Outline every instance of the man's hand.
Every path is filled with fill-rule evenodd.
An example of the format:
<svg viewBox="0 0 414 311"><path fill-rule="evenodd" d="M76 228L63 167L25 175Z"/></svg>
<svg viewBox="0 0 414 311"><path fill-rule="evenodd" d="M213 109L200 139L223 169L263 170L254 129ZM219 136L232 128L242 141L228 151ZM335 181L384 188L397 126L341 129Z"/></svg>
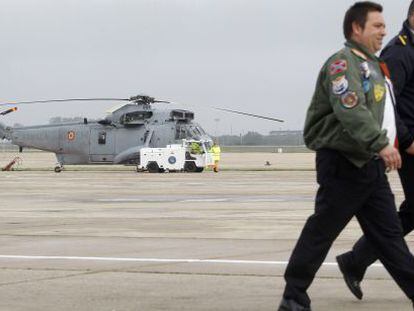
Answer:
<svg viewBox="0 0 414 311"><path fill-rule="evenodd" d="M414 155L414 142L409 146L410 147L405 150L408 154L413 155Z"/></svg>
<svg viewBox="0 0 414 311"><path fill-rule="evenodd" d="M398 150L392 146L388 145L379 152L379 156L383 159L388 170L395 170L401 168L401 158Z"/></svg>

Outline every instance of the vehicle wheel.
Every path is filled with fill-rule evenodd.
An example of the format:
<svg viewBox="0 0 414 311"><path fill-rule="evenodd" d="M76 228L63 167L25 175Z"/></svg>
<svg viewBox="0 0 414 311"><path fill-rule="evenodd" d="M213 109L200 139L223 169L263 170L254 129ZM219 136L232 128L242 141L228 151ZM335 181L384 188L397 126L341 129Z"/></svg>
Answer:
<svg viewBox="0 0 414 311"><path fill-rule="evenodd" d="M60 166L56 166L54 169L54 170L56 173L60 173L62 171L62 167Z"/></svg>
<svg viewBox="0 0 414 311"><path fill-rule="evenodd" d="M196 162L191 161L187 161L189 162L186 162L184 166L184 170L188 172L197 172L197 167L195 163Z"/></svg>
<svg viewBox="0 0 414 311"><path fill-rule="evenodd" d="M160 172L159 166L158 166L157 162L149 162L147 165L147 169L149 173L156 173Z"/></svg>
<svg viewBox="0 0 414 311"><path fill-rule="evenodd" d="M196 172L200 173L203 172L204 168L202 167L197 167Z"/></svg>

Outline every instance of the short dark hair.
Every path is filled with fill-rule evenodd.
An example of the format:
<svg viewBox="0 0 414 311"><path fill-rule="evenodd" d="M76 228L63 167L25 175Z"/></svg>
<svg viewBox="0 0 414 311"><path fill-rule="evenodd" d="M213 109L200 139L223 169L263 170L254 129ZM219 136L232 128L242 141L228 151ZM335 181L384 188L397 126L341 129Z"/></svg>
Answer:
<svg viewBox="0 0 414 311"><path fill-rule="evenodd" d="M407 17L409 17L414 14L414 0L410 3L410 5L408 11Z"/></svg>
<svg viewBox="0 0 414 311"><path fill-rule="evenodd" d="M369 12L378 12L382 13L383 7L379 4L373 2L367 1L363 1L361 2L357 2L352 6L348 9L345 15L343 25L343 30L345 38L348 40L351 38L353 31L352 25L354 22L358 25L364 29L366 24L367 18ZM412 4L413 6L414 0Z"/></svg>

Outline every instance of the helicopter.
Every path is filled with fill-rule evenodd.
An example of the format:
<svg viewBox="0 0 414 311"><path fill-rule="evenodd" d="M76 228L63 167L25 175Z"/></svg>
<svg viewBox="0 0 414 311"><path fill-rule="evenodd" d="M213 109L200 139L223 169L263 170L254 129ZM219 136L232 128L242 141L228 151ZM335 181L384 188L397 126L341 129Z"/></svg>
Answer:
<svg viewBox="0 0 414 311"><path fill-rule="evenodd" d="M0 139L10 140L12 144L19 146L19 151L23 152L23 148L32 148L55 153L57 161L54 171L58 173L62 171L65 165L106 164L140 165L140 148L161 148L174 143L180 143L183 139L204 141L207 147L212 146L213 140L194 119L194 111L182 109L161 109L152 107L157 103L172 103L164 100L159 100L146 95L138 95L127 98L79 98L26 101L10 103L0 103L0 106L32 104L55 102L86 101L127 101L128 103L113 107L104 118L96 121L90 121L85 117L82 122L16 127L8 127L0 122ZM222 108L214 108L218 110L281 122L283 120ZM0 112L3 116L17 110L16 106Z"/></svg>

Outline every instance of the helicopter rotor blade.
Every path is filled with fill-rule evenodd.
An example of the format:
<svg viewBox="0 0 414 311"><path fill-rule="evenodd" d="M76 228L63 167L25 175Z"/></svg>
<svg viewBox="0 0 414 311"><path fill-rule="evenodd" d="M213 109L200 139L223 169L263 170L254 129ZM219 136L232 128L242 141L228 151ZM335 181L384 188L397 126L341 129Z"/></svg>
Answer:
<svg viewBox="0 0 414 311"><path fill-rule="evenodd" d="M71 98L69 99L58 99L44 100L28 101L12 102L0 103L0 106L14 105L31 104L43 103L58 102L82 101L130 101L130 99L124 98Z"/></svg>
<svg viewBox="0 0 414 311"><path fill-rule="evenodd" d="M257 118L262 119L279 122L284 122L284 120L274 118L260 115L249 113L244 112L235 110L227 109L223 108L213 107L214 109L227 112L243 115Z"/></svg>

